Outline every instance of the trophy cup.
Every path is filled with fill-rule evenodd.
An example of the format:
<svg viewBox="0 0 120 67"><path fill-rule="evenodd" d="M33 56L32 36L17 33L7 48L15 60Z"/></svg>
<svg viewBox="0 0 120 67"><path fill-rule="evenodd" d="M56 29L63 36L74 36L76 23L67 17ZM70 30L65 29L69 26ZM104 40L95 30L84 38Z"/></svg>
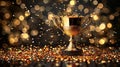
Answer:
<svg viewBox="0 0 120 67"><path fill-rule="evenodd" d="M81 27L81 23L86 22L86 20L82 17L73 17L67 16L63 16L61 17L58 19L59 18L55 19L54 17L54 21L52 21L56 27L60 29L61 30L63 30L61 31L70 37L69 42L69 46L68 44L67 48L62 51L62 55L74 56L78 55L82 55L82 49L78 49L74 43L73 37L79 34L80 30L82 33L83 28Z"/></svg>

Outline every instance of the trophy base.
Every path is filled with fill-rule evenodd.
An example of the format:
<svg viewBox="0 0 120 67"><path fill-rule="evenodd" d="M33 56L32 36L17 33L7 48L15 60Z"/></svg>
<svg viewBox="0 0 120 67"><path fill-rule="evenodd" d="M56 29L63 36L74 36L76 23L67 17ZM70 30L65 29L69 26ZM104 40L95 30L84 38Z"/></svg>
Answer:
<svg viewBox="0 0 120 67"><path fill-rule="evenodd" d="M75 50L70 50L72 51L64 50L62 51L62 55L73 56L82 56L83 54L82 49L79 49Z"/></svg>

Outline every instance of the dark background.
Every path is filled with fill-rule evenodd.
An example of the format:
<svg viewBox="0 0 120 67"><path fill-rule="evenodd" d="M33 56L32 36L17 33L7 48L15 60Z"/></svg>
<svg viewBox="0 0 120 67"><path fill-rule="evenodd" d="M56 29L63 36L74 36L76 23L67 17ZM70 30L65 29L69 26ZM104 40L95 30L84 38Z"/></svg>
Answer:
<svg viewBox="0 0 120 67"><path fill-rule="evenodd" d="M116 18L112 21L113 26L113 30L117 32L115 35L117 42L113 45L111 46L117 47L119 47L120 45L120 15L118 17L114 17ZM106 3L110 10L110 13L116 13L114 12L119 11L120 14L120 5L120 0L99 0L97 1ZM3 34L3 33L2 29L3 31L2 23L0 23L0 47L2 48L6 48L6 46L10 46L8 40L8 34ZM32 2L33 0L23 0L23 1L26 5L28 9L31 7L29 7L32 3L32 5L41 3L42 5L41 1L43 0L34 0L34 3ZM60 35L62 36L59 38L58 39L57 41L53 43L54 44L62 44L63 45L67 43L63 43L63 41L64 41L68 42L67 38L68 40L68 37L64 35ZM22 11L19 7L19 5L15 4L7 8L12 12L10 13L12 13L20 11ZM44 33L46 29L47 30L49 28L53 29L54 31L53 30L52 34L49 33L48 31L46 34L50 34L50 35L54 34L54 35L58 35L54 33L54 32L58 31L62 34L59 29L55 29L50 27L47 27L47 25L43 24L42 27L45 28L44 30L39 29L39 31L44 31ZM39 41L42 42L39 44L42 44L37 46L43 46L49 43L43 42L44 41L37 39L39 40L35 40L36 44L35 45L40 43L36 43ZM31 44L32 41L30 39L30 42L21 42L18 44L27 44L25 45ZM3 14L0 10L0 20L3 20L4 19ZM29 24L32 26L33 25L34 28L39 28L38 24ZM57 2L57 0L49 0L52 1L48 4L47 5L47 6L51 4L53 3L51 2ZM40 19L36 18L36 19L37 22L40 22L44 20ZM7 0L5 1L15 2L15 0ZM56 42L61 40L62 38L63 40L62 39L62 43L58 42ZM43 40L47 38L48 37L43 37L42 36ZM0 5L0 9L3 8L5 7L1 7ZM48 40L52 40L48 38L47 40L50 41ZM38 21L37 20L37 19L40 20ZM36 37L35 37L36 39L38 38ZM64 38L65 36L66 38L67 39ZM11 20L10 18L9 20ZM108 45L110 46L112 45Z"/></svg>

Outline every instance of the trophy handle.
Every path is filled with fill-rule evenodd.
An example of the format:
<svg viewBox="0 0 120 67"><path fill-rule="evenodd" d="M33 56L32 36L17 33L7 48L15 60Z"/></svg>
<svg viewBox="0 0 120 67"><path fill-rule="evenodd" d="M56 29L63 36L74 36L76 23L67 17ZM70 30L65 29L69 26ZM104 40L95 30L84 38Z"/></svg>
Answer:
<svg viewBox="0 0 120 67"><path fill-rule="evenodd" d="M86 16L82 19L81 23L82 25L80 31L87 31L84 29L88 28L92 21L92 18L88 15L89 16Z"/></svg>
<svg viewBox="0 0 120 67"><path fill-rule="evenodd" d="M54 25L58 28L64 33L63 26L63 22L62 17L53 17L53 21L52 19Z"/></svg>

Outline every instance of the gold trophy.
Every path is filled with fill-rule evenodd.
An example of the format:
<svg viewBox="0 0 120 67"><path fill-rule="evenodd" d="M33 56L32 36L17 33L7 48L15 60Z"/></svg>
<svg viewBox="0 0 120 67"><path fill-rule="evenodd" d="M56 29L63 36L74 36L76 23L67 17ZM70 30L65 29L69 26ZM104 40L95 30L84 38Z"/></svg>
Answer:
<svg viewBox="0 0 120 67"><path fill-rule="evenodd" d="M77 46L74 44L73 37L79 34L80 30L80 26L82 18L83 17L71 17L65 16L63 17L62 18L62 22L63 32L70 37L69 42L69 44L66 49L61 52L65 55L75 56L73 55L82 55L82 50L75 47Z"/></svg>
<svg viewBox="0 0 120 67"><path fill-rule="evenodd" d="M61 31L70 37L69 41L69 45L66 47L67 48L63 50L62 53L64 55L74 56L78 55L82 55L82 49L78 49L74 43L73 38L74 36L78 35L81 30L81 32L85 29L81 27L81 24L88 21L85 21L88 19L83 19L86 17L82 18L84 17L73 17L67 16L63 16L59 18L56 18L55 16L54 21L52 21L56 27L57 27L61 30L63 30Z"/></svg>

